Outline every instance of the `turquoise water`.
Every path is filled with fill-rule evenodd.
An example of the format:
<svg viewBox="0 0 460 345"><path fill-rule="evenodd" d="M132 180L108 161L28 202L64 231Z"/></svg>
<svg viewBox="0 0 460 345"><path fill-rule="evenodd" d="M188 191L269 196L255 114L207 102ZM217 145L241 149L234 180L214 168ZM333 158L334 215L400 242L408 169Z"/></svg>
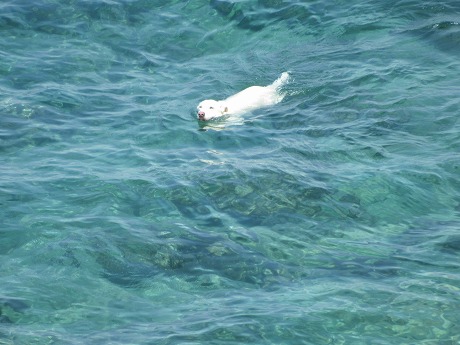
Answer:
<svg viewBox="0 0 460 345"><path fill-rule="evenodd" d="M13 0L0 3L0 344L460 344L460 59L459 1L314 1L264 0L238 1L96 0ZM204 98L224 98L251 85L268 85L284 71L292 73L283 103L241 117L202 124L195 119L195 105Z"/></svg>

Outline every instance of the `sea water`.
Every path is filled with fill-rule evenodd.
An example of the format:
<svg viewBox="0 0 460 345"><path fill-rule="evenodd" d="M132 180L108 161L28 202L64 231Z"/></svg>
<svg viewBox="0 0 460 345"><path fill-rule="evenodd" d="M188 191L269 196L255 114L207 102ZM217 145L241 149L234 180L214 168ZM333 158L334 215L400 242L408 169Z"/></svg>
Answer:
<svg viewBox="0 0 460 345"><path fill-rule="evenodd" d="M0 344L399 344L460 344L460 11L459 1L395 1L189 0L3 0L0 9ZM205 98L223 99L249 86L269 84L286 70L291 76L282 103L238 117L203 123L196 121L195 106Z"/></svg>

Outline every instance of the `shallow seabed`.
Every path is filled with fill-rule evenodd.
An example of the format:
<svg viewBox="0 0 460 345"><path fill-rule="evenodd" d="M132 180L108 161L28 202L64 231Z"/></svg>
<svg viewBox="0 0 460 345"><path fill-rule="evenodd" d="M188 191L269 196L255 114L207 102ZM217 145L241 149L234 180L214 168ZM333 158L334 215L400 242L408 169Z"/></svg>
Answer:
<svg viewBox="0 0 460 345"><path fill-rule="evenodd" d="M0 345L52 344L315 344L460 344L460 84L460 1L385 1L195 0L191 1L141 0L8 0L0 3ZM199 124L194 113L196 104L204 98L224 98L248 86L269 84L284 71L291 71L291 81L283 90L288 94L280 104L236 118Z"/></svg>

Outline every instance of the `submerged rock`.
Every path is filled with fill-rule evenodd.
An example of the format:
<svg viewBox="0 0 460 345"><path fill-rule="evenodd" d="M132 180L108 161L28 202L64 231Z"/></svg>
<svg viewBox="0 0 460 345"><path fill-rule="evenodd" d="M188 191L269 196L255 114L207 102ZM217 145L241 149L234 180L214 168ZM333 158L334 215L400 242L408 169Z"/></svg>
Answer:
<svg viewBox="0 0 460 345"><path fill-rule="evenodd" d="M273 21L290 20L296 20L304 22L312 15L305 6L301 4L294 4L280 0L260 0L252 3L244 2L236 2L224 0L211 0L210 4L218 13L232 21L234 21L239 28L254 31L260 31Z"/></svg>
<svg viewBox="0 0 460 345"><path fill-rule="evenodd" d="M11 320L11 315L7 315L9 309L11 314L18 313L23 313L27 308L28 310L29 306L24 300L16 298L2 297L0 297L0 323L13 323L12 318Z"/></svg>

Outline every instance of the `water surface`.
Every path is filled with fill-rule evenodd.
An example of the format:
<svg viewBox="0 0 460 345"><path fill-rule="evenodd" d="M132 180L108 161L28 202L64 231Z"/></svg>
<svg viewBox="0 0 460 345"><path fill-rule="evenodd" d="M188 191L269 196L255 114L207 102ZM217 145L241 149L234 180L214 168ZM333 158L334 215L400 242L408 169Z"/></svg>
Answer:
<svg viewBox="0 0 460 345"><path fill-rule="evenodd" d="M459 344L460 270L459 96L460 46L459 4L455 1L322 1L255 0L245 1L146 1L17 0L0 3L0 276L0 344ZM284 88L288 95L279 105L247 114L241 119L199 124L194 113L196 104L204 98L224 98L249 86L269 84L284 71L291 71L291 82Z"/></svg>

